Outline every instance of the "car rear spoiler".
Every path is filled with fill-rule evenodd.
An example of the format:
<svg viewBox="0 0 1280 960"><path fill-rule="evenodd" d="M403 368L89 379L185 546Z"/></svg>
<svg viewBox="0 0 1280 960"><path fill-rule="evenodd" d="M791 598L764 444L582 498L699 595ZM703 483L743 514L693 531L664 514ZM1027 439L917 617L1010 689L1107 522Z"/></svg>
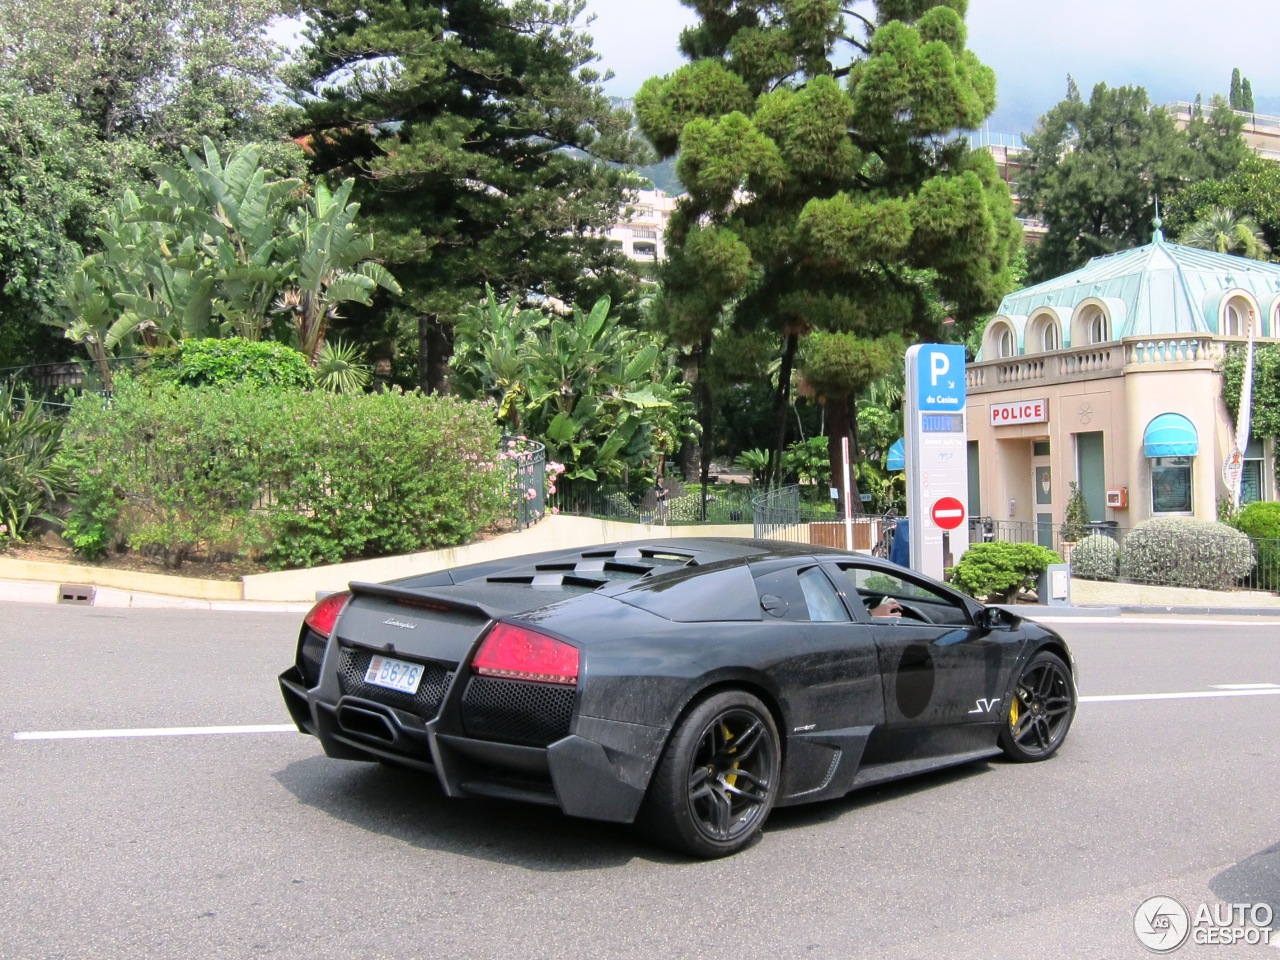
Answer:
<svg viewBox="0 0 1280 960"><path fill-rule="evenodd" d="M481 616L486 619L495 621L511 612L496 609L470 600L424 589L411 589L384 584L353 581L348 584L352 594L378 597L391 600L404 605L430 610L453 611Z"/></svg>

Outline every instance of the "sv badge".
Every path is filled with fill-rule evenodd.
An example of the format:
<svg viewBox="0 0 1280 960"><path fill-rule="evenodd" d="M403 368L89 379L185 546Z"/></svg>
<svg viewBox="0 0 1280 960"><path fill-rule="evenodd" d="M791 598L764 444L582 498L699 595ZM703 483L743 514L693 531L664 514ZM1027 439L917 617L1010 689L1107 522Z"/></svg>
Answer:
<svg viewBox="0 0 1280 960"><path fill-rule="evenodd" d="M981 698L976 701L975 709L969 711L969 714L975 714L991 712L1000 704L1000 698Z"/></svg>

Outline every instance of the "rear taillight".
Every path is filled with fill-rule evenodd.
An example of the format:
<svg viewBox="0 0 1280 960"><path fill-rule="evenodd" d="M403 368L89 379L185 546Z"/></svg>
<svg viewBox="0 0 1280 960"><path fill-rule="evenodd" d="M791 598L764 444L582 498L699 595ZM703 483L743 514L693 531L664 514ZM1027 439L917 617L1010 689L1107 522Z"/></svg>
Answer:
<svg viewBox="0 0 1280 960"><path fill-rule="evenodd" d="M351 598L351 594L348 590L338 593L332 594L318 601L305 617L305 622L311 629L325 637L330 637L337 618L345 606Z"/></svg>
<svg viewBox="0 0 1280 960"><path fill-rule="evenodd" d="M471 665L475 673L485 676L568 685L576 685L579 673L579 653L576 647L524 627L506 623L498 623L489 631Z"/></svg>

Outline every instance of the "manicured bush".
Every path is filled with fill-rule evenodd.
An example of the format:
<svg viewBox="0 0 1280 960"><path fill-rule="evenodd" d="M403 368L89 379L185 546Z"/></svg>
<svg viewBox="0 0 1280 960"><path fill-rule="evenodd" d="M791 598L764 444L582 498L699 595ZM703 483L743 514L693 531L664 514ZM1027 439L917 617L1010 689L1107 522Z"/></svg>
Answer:
<svg viewBox="0 0 1280 960"><path fill-rule="evenodd" d="M1246 505L1230 520L1230 525L1253 539L1257 558L1256 585L1264 589L1275 590L1280 588L1280 503L1259 501Z"/></svg>
<svg viewBox="0 0 1280 960"><path fill-rule="evenodd" d="M1139 582L1218 590L1232 587L1252 570L1255 558L1253 548L1245 534L1224 524L1184 518L1161 518L1145 521L1134 528L1125 538L1121 554L1119 572L1123 579Z"/></svg>
<svg viewBox="0 0 1280 960"><path fill-rule="evenodd" d="M1053 551L1035 544L1026 543L989 542L971 545L956 565L948 570L952 585L976 598L1009 603L1019 593L1030 589L1037 577L1044 573L1050 564L1062 562L1060 556Z"/></svg>
<svg viewBox="0 0 1280 960"><path fill-rule="evenodd" d="M90 395L77 399L68 422L62 462L80 480L66 537L85 555L100 555L116 543L157 553L174 567L191 555L258 555L278 569L461 544L503 514L507 496L507 473L496 462L498 436L487 406L416 394L338 395L239 384L229 388L190 388L169 384L146 388L123 376L111 401Z"/></svg>
<svg viewBox="0 0 1280 960"><path fill-rule="evenodd" d="M1076 543L1070 554L1071 573L1075 576L1096 580L1113 580L1117 578L1121 545L1112 537L1100 534L1093 534Z"/></svg>
<svg viewBox="0 0 1280 960"><path fill-rule="evenodd" d="M187 386L226 386L243 383L248 385L307 389L315 385L314 373L302 353L284 344L273 341L251 341L243 338L234 337L221 339L184 339L174 351L157 355L142 379L149 383L171 382Z"/></svg>

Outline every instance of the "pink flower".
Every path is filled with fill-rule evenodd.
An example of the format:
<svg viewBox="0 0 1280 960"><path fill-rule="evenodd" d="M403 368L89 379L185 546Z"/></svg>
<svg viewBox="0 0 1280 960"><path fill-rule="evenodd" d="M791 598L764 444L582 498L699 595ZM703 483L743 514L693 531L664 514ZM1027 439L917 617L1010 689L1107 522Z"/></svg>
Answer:
<svg viewBox="0 0 1280 960"><path fill-rule="evenodd" d="M550 509L551 514L556 515L559 513L559 508L553 505Z"/></svg>

